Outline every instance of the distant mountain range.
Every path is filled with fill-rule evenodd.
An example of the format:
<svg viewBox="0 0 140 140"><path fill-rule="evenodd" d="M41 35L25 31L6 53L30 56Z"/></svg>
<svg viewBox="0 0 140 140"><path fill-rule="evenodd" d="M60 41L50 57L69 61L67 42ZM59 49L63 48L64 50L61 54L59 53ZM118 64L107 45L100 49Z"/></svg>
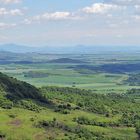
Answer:
<svg viewBox="0 0 140 140"><path fill-rule="evenodd" d="M83 54L101 53L114 52L133 52L131 51L135 52L137 52L135 51L140 52L140 46L132 46L126 47L128 46L121 46L123 47L119 46L83 46L85 45L72 46L60 47L62 46L56 47L55 46L53 47L48 46L44 47L32 47L23 45L13 44L1 44L0 47L0 51L7 51L17 53L25 53L30 52L43 53L60 54L68 54L66 53L73 54L80 54L78 53Z"/></svg>

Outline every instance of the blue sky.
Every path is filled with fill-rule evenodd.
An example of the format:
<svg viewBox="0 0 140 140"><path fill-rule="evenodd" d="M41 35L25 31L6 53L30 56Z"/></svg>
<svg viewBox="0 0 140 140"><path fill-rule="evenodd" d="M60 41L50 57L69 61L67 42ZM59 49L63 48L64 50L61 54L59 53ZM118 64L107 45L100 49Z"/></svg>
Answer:
<svg viewBox="0 0 140 140"><path fill-rule="evenodd" d="M87 45L91 45L108 46L106 45L124 46L122 45L136 46L140 45L140 0L52 0L0 0L0 43L10 43L23 44L35 46L43 46L47 45L54 46L63 46L80 45L78 44Z"/></svg>

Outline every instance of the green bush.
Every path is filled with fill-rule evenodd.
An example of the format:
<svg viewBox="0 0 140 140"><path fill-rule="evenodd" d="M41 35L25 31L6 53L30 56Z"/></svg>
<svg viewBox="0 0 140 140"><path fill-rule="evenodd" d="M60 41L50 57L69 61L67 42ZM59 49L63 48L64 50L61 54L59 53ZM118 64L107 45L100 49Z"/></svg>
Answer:
<svg viewBox="0 0 140 140"><path fill-rule="evenodd" d="M6 135L6 134L1 131L0 132L0 139L5 139Z"/></svg>
<svg viewBox="0 0 140 140"><path fill-rule="evenodd" d="M13 102L9 100L2 96L0 96L0 107L4 108L5 109L12 109L13 105Z"/></svg>
<svg viewBox="0 0 140 140"><path fill-rule="evenodd" d="M22 101L18 101L16 105L18 107L19 107L33 111L39 112L41 109L41 107L40 107L35 103L31 100L20 100Z"/></svg>

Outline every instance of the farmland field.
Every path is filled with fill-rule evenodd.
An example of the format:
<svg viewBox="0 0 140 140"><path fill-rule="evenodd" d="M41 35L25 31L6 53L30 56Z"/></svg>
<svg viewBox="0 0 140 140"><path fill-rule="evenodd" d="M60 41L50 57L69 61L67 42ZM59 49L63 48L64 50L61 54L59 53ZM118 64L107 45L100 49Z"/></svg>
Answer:
<svg viewBox="0 0 140 140"><path fill-rule="evenodd" d="M135 55L127 53L128 54L121 54L117 53L111 54L90 54L80 55L82 54L77 55L51 54L32 54L28 60L29 55L25 53L24 58L21 54L20 61L15 59L11 60L6 59L5 64L0 64L0 71L3 72L20 80L22 80L32 84L38 87L47 86L55 86L74 87L95 90L98 92L105 93L118 91L120 93L132 88L139 88L140 86L135 84L131 84L124 82L128 79L131 74L139 73L140 61L139 53Z"/></svg>

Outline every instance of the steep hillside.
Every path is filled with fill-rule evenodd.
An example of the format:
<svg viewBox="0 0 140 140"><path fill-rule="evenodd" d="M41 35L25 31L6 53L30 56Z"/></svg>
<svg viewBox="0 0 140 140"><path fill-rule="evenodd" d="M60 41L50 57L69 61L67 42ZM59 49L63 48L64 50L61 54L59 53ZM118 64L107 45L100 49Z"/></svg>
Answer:
<svg viewBox="0 0 140 140"><path fill-rule="evenodd" d="M35 87L25 82L23 82L11 77L9 77L6 75L2 73L0 73L0 86L1 92L2 90L4 94L5 92L5 97L11 100L26 99L32 99L40 101L43 101L44 103L45 99L44 98L39 91L40 90Z"/></svg>

